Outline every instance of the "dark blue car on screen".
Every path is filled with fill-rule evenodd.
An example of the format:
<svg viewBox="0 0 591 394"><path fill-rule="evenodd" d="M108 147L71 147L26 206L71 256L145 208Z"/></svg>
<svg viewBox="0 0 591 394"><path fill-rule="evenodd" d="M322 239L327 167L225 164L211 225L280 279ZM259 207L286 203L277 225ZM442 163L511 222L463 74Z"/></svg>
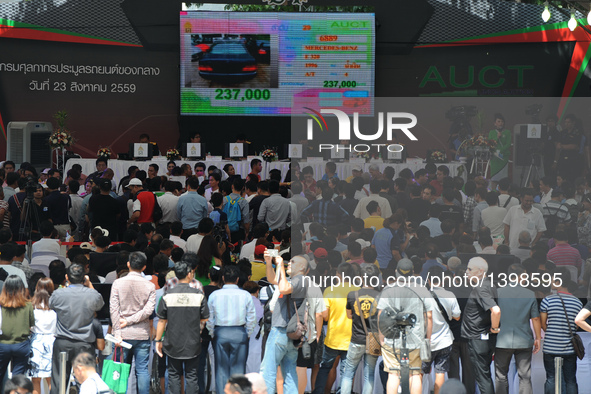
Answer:
<svg viewBox="0 0 591 394"><path fill-rule="evenodd" d="M257 75L257 63L255 58L251 55L242 42L235 40L214 42L209 51L202 56L199 62L199 75L203 78L212 80L231 81L250 79Z"/></svg>

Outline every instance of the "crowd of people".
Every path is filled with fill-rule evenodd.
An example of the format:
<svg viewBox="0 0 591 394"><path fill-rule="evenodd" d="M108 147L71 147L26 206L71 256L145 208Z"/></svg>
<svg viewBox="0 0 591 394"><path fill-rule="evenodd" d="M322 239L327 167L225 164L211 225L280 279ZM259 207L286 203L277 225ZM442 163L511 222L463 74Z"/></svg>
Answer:
<svg viewBox="0 0 591 394"><path fill-rule="evenodd" d="M347 179L338 179L336 163L328 162L322 176L294 161L286 175L275 169L264 175L260 160L253 160L246 180L235 174L231 163L223 167L168 163L166 173L153 163L147 173L131 165L127 176L117 182L107 160L97 159L95 173L83 175L77 166L65 174L50 168L38 175L32 166L5 162L0 170L4 197L0 202L0 331L0 381L10 393L24 374L32 379L31 392L40 393L42 385L49 385L51 394L59 392L59 353L68 353L65 374L73 374L83 393L99 393L106 389L98 373L106 352L122 353L125 362L134 365L134 388L139 393L149 393L152 376L158 375L161 392L203 393L215 386L215 393L306 393L322 394L337 386L342 394L352 393L356 375L364 394L373 393L377 384L390 394L407 385L401 347L408 348L410 393L422 393L423 376L434 374L434 393L506 393L514 380L508 369L514 357L520 392L532 393L531 356L542 349L546 374L545 393L554 393L555 358L562 357L562 392L577 393L577 351L571 337L577 328L590 331L591 302L583 305L590 297L591 182L583 176L571 182L559 177L544 177L523 190L504 177L491 183L481 176L451 177L448 166L430 163L416 172L371 164L368 174L355 165ZM167 180L172 175L186 175L186 183ZM392 323L406 334L404 346ZM114 335L116 342L105 342L105 332ZM152 368L150 357L158 357L157 367ZM363 375L355 374L363 359ZM6 379L10 362L13 380ZM21 242L32 241L31 251ZM378 367L380 380L373 379Z"/></svg>

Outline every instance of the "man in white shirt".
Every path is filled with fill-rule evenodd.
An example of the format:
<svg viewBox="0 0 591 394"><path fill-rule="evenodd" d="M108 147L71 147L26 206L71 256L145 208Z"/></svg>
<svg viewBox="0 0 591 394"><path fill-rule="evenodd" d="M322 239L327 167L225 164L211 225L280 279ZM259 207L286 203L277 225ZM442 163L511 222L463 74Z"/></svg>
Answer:
<svg viewBox="0 0 591 394"><path fill-rule="evenodd" d="M183 231L182 226L182 222L178 221L176 221L171 224L171 234L169 238L170 240L174 242L174 244L182 249L186 252L186 241L181 238L182 233Z"/></svg>
<svg viewBox="0 0 591 394"><path fill-rule="evenodd" d="M551 181L550 177L545 176L547 177L542 177L539 182L540 192L541 192L540 205L543 206L550 201L553 189L552 189L551 185Z"/></svg>
<svg viewBox="0 0 591 394"><path fill-rule="evenodd" d="M534 200L533 191L530 189L526 189L522 194L522 201L521 205L512 207L508 212L503 221L505 225L504 235L505 237L505 244L509 244L510 248L515 248L519 247L519 234L526 229L530 234L533 240L532 245L538 241L546 228L542 212L533 206Z"/></svg>
<svg viewBox="0 0 591 394"><path fill-rule="evenodd" d="M250 260L253 258L255 250L257 240L262 237L266 237L269 231L269 226L265 223L259 223L253 227L253 239L251 242L244 244L241 250L240 255L240 259L245 258Z"/></svg>
<svg viewBox="0 0 591 394"><path fill-rule="evenodd" d="M354 213L354 217L358 218L365 219L370 216L366 208L368 204L372 201L377 201L381 210L383 218L389 218L392 214L391 208L389 203L387 199L378 195L381 189L381 182L378 180L372 180L370 183L370 195L361 199L357 205Z"/></svg>
<svg viewBox="0 0 591 394"><path fill-rule="evenodd" d="M164 183L165 194L156 198L162 210L162 216L161 223L171 223L175 222L179 220L177 211L177 207L179 198L179 192L176 188L176 182L168 181Z"/></svg>
<svg viewBox="0 0 591 394"><path fill-rule="evenodd" d="M110 390L106 383L103 381L97 373L95 368L96 362L95 357L88 353L82 352L76 356L72 363L72 370L76 379L81 385L79 391L80 394L96 394L104 392L110 392Z"/></svg>
<svg viewBox="0 0 591 394"><path fill-rule="evenodd" d="M435 393L438 393L445 380L445 375L449 370L450 363L449 360L451 355L454 336L448 324L452 319L458 321L460 320L461 311L457 299L453 293L435 285L438 283L429 283L428 286L434 288L431 292L432 298L425 298L425 302L430 302L432 305L432 310L431 361L422 363L422 370L423 374L429 374L433 363L435 370ZM434 277L441 278L445 275L443 270L439 267L432 267L429 271L430 277Z"/></svg>
<svg viewBox="0 0 591 394"><path fill-rule="evenodd" d="M60 252L60 245L56 239L52 239L51 235L54 229L52 222L48 221L44 221L39 224L39 230L43 238L36 242L32 246L32 250L33 254L39 252L49 252L54 253L59 256Z"/></svg>
<svg viewBox="0 0 591 394"><path fill-rule="evenodd" d="M500 180L497 189L500 194L498 198L498 205L508 211L513 206L519 205L519 199L510 195L508 191L511 185L511 180L508 178L504 178Z"/></svg>
<svg viewBox="0 0 591 394"><path fill-rule="evenodd" d="M496 238L504 234L504 225L503 221L505 216L506 216L507 210L503 208L498 206L498 197L496 192L487 192L486 200L488 207L482 210L481 215L481 220L484 226L490 229L492 238Z"/></svg>
<svg viewBox="0 0 591 394"><path fill-rule="evenodd" d="M204 237L212 233L214 226L213 220L207 217L208 218L203 218L200 222L198 226L198 233L190 236L187 240L186 247L187 252L197 253L201 245L201 243Z"/></svg>

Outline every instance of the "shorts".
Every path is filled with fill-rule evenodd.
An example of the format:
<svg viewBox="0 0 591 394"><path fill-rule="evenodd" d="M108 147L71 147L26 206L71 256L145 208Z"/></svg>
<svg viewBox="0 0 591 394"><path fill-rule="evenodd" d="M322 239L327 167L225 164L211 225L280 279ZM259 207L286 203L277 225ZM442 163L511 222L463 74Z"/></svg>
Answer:
<svg viewBox="0 0 591 394"><path fill-rule="evenodd" d="M449 372L450 366L450 361L452 349L452 346L450 346L445 348L434 351L432 351L431 356L431 361L427 362L422 362L422 370L424 374L430 374L431 370L431 366L434 362L435 373L445 373Z"/></svg>
<svg viewBox="0 0 591 394"><path fill-rule="evenodd" d="M385 345L382 349L382 355L384 363L384 371L391 374L396 374L400 375L399 350L395 350L398 357L394 354L391 348ZM417 375L421 374L421 367L422 363L420 357L420 349L417 349L410 351L409 355L410 371L410 375Z"/></svg>
<svg viewBox="0 0 591 394"><path fill-rule="evenodd" d="M305 368L313 368L315 363L315 355L318 347L318 343L315 339L310 345L311 351L311 357L308 359L304 359L301 346L298 350L298 354L296 366L298 367Z"/></svg>

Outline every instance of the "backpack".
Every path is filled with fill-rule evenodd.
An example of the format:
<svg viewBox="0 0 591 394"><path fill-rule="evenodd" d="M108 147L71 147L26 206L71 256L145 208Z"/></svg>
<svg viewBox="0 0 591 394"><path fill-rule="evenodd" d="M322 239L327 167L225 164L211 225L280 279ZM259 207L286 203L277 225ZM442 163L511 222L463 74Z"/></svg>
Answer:
<svg viewBox="0 0 591 394"><path fill-rule="evenodd" d="M272 317L273 313L271 309L270 310L271 301L274 292L271 285L267 286L266 285L266 290L268 298L268 299L264 306L263 322L264 328L264 333L267 334L269 333L272 327Z"/></svg>
<svg viewBox="0 0 591 394"><path fill-rule="evenodd" d="M560 224L561 220L558 216L560 209L564 204L561 204L558 208L555 213L546 217L544 217L546 227L546 231L544 232L544 236L550 238L554 236L557 225Z"/></svg>
<svg viewBox="0 0 591 394"><path fill-rule="evenodd" d="M152 214L153 219L154 223L158 223L163 217L163 212L158 202L157 197L153 192L147 191L145 191L152 194L154 198L154 206Z"/></svg>
<svg viewBox="0 0 591 394"><path fill-rule="evenodd" d="M220 222L220 218L221 216L219 211L215 210L213 210L209 215L209 219L210 217L213 221L215 225L219 224Z"/></svg>
<svg viewBox="0 0 591 394"><path fill-rule="evenodd" d="M240 208L239 202L244 198L240 197L236 199L232 199L228 196L225 196L226 203L223 207L223 212L227 213L228 223L231 232L235 232L239 230L240 226L239 223L242 219L241 206Z"/></svg>

